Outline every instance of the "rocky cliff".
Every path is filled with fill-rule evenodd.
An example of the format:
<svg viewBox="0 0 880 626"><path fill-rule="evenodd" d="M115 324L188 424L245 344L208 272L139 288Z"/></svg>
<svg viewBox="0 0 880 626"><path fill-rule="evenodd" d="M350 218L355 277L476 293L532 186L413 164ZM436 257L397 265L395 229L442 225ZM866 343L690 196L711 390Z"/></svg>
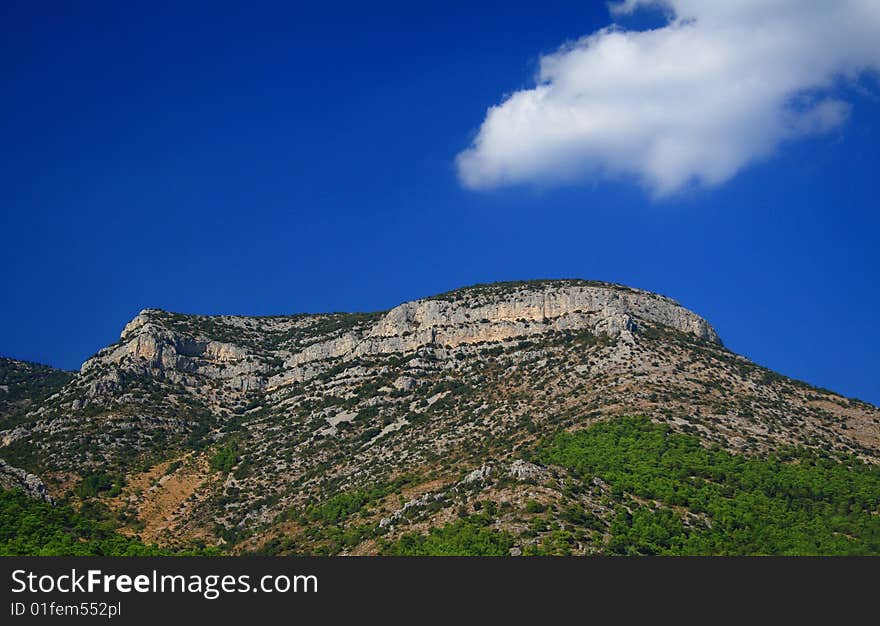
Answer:
<svg viewBox="0 0 880 626"><path fill-rule="evenodd" d="M545 287L516 286L506 289L500 288L487 294L484 290L463 290L450 299L435 298L406 303L392 309L364 332L351 332L337 339L312 345L292 355L286 364L290 367L321 359L395 352L407 352L434 345L454 348L463 344L504 341L511 338L542 334L548 331L568 331L587 330L612 336L633 331L637 326L636 320L658 323L718 344L720 340L708 322L668 298L615 285L585 286L576 283L558 285L549 282Z"/></svg>
<svg viewBox="0 0 880 626"><path fill-rule="evenodd" d="M571 281L547 282L464 289L449 295L404 303L381 315L369 316L323 338L319 333L303 343L283 340L297 330L307 331L327 318L249 318L226 316L210 319L211 330L221 325L223 334L243 343L211 340L208 328L198 328L199 318L191 318L196 324L180 327L178 316L147 308L123 328L119 343L101 351L82 366L84 376L114 367L143 372L158 368L172 381L185 381L190 373L221 380L237 391L249 391L307 379L321 371L320 367L308 367L308 363L381 354L407 353L431 346L452 349L462 345L501 341L559 331L585 330L612 337L631 334L641 322L657 323L720 345L719 337L707 321L667 297L616 285ZM271 350L249 338L253 332L275 340ZM284 367L272 366L280 359Z"/></svg>

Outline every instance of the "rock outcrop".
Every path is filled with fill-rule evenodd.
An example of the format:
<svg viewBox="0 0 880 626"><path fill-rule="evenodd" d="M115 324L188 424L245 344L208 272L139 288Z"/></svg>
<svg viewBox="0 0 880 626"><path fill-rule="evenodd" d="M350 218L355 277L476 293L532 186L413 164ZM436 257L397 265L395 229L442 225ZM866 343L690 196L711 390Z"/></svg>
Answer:
<svg viewBox="0 0 880 626"><path fill-rule="evenodd" d="M114 366L132 372L147 374L152 370L160 370L171 382L188 384L187 374L196 374L223 381L233 389L244 392L263 388L266 383L265 367L249 353L247 349L233 343L188 336L166 326L162 321L163 312L155 310L144 310L124 328L118 343L102 351L84 363L81 369L82 374L89 375ZM111 372L108 376L98 377L105 383L118 383L120 379Z"/></svg>
<svg viewBox="0 0 880 626"><path fill-rule="evenodd" d="M304 323L299 317L265 318L179 316L155 309L145 309L124 327L118 343L101 351L82 366L81 373L92 379L87 396L98 395L121 384L119 370L140 375L154 375L157 371L174 384L198 385L192 374L221 382L228 390L245 393L309 380L326 369L319 363L333 359L415 351L428 347L448 348L501 341L559 331L587 331L613 337L635 332L641 322L657 323L720 345L719 337L707 321L667 297L616 285L578 281L546 281L535 284L517 283L503 289L467 288L444 295L401 304L385 313L354 324L334 324L341 328L297 344L283 341ZM248 330L282 338L268 346L247 341ZM209 330L221 326L229 340L220 341L207 335ZM343 316L323 316L332 322Z"/></svg>
<svg viewBox="0 0 880 626"><path fill-rule="evenodd" d="M652 293L613 286L573 286L516 289L490 298L468 295L465 289L461 298L446 300L441 297L405 303L393 308L364 333L349 333L341 337L318 343L292 355L285 365L293 367L312 361L349 355L354 356L394 352L406 352L430 345L455 347L464 344L500 341L516 337L545 333L549 330L588 330L613 336L634 330L640 320L659 323L681 332L688 333L720 345L720 338L707 321L670 299Z"/></svg>
<svg viewBox="0 0 880 626"><path fill-rule="evenodd" d="M52 499L49 494L45 484L39 477L22 469L11 466L2 459L0 459L0 488L7 489L20 489L29 497L51 503Z"/></svg>

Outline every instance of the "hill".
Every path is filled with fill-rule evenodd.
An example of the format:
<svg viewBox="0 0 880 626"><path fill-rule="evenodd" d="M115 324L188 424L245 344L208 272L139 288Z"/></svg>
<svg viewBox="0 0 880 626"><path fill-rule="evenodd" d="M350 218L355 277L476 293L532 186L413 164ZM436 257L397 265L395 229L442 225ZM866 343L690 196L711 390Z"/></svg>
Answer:
<svg viewBox="0 0 880 626"><path fill-rule="evenodd" d="M55 498L96 508L123 533L175 550L200 542L235 553L414 554L666 553L671 554L878 553L880 409L782 376L727 350L710 323L667 297L619 285L578 279L479 285L404 304L385 312L261 317L183 315L149 308L125 326L118 342L99 351L65 384L37 397L0 432L0 458L42 478Z"/></svg>

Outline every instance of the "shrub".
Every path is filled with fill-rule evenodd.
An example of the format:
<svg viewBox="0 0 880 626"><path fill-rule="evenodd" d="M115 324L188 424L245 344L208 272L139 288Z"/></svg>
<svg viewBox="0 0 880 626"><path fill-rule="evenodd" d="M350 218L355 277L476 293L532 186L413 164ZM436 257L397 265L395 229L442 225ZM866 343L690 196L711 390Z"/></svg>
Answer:
<svg viewBox="0 0 880 626"><path fill-rule="evenodd" d="M234 441L230 441L222 447L211 457L209 462L212 470L224 473L229 473L239 460L238 446Z"/></svg>

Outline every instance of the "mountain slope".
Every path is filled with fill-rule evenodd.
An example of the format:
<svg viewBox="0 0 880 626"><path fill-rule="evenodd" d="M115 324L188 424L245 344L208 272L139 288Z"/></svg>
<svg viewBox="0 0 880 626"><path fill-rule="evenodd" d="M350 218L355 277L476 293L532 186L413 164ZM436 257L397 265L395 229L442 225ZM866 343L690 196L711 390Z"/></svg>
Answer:
<svg viewBox="0 0 880 626"><path fill-rule="evenodd" d="M40 364L0 357L0 431L9 428L24 420L29 410L57 391L73 378L75 374Z"/></svg>
<svg viewBox="0 0 880 626"><path fill-rule="evenodd" d="M146 309L124 328L119 342L100 351L57 393L35 404L22 423L0 432L0 458L39 474L57 496L87 481L99 486L76 497L98 499L120 522L122 530L168 545L196 539L226 544L233 551L357 553L417 551L427 541L505 551L551 550L556 540L578 554L612 549L615 519L645 495L613 486L599 473L588 478L542 454L555 432L582 429L609 418L639 414L739 458L808 463L811 454L849 468L880 460L880 410L781 376L726 350L709 323L668 298L618 285L572 280L480 285L401 305L385 313L267 317L193 316ZM591 512L589 538L580 516L571 514L583 532L561 539L567 507ZM684 528L707 513L672 510ZM860 511L867 516L880 505L867 498Z"/></svg>

